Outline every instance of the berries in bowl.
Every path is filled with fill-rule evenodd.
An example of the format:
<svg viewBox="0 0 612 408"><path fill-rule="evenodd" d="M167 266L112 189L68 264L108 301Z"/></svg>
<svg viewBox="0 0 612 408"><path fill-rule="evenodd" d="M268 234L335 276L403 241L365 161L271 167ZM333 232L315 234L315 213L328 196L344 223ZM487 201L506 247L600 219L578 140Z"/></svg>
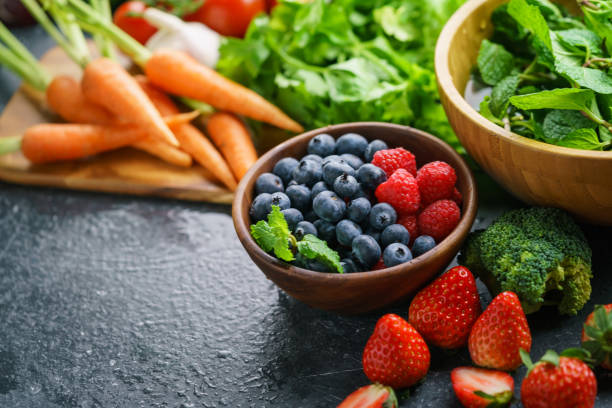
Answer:
<svg viewBox="0 0 612 408"><path fill-rule="evenodd" d="M449 146L435 137L415 129L392 124L364 122L331 126L306 133L291 139L268 152L253 166L238 188L233 208L234 223L240 240L250 256L267 277L292 296L314 307L348 313L366 312L405 298L447 266L454 257L473 222L476 212L476 194L473 176L462 158Z"/></svg>

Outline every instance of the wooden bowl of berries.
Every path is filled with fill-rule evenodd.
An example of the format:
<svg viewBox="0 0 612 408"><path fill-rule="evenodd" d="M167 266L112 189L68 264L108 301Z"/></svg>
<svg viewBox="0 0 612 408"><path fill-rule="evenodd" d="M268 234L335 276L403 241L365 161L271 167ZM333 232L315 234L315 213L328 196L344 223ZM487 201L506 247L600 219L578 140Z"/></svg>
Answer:
<svg viewBox="0 0 612 408"><path fill-rule="evenodd" d="M466 163L449 145L434 136L413 128L385 123L363 122L334 125L308 132L282 143L261 157L243 178L236 192L232 210L234 223L239 238L250 257L268 278L293 297L313 307L348 314L364 313L405 299L446 267L454 258L471 227L477 211L477 195L475 181Z"/></svg>

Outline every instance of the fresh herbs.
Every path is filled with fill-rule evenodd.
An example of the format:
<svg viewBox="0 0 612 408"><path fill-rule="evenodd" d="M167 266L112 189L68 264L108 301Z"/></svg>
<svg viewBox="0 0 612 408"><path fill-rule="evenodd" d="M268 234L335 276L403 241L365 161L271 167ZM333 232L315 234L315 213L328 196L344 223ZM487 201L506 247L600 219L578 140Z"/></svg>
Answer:
<svg viewBox="0 0 612 408"><path fill-rule="evenodd" d="M429 131L461 150L459 143L451 129L439 101L433 65L433 54L437 37L444 23L464 0L441 0L418 2L408 2L401 0L315 0L306 4L292 1L281 2L274 10L271 16L261 15L252 22L244 40L228 38L221 48L221 58L216 68L223 74L253 89L274 103L307 128L315 128L335 123L372 120L412 125Z"/></svg>
<svg viewBox="0 0 612 408"><path fill-rule="evenodd" d="M296 260L295 253L299 253L302 257L320 262L330 269L339 273L343 273L343 269L340 263L340 258L337 252L329 248L326 242L313 235L307 234L300 242L291 234L287 223L283 215L278 206L273 205L272 210L268 215L268 221L260 221L251 226L251 234L260 247L267 252L273 252L276 257L282 260L289 262Z"/></svg>
<svg viewBox="0 0 612 408"><path fill-rule="evenodd" d="M500 7L491 16L496 29L491 39L482 42L477 61L479 77L483 82L493 87L490 96L485 98L480 105L480 113L493 122L524 136L555 145L588 150L606 150L612 148L612 77L611 73L612 59L609 48L612 40L612 0L580 1L584 18L572 17L563 9L547 0L512 0L507 4Z"/></svg>

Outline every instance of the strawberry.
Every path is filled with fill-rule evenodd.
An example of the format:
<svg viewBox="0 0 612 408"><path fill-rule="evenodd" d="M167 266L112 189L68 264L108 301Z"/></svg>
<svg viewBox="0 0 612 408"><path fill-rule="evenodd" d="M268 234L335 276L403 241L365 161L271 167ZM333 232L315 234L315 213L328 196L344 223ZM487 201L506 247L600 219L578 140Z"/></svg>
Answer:
<svg viewBox="0 0 612 408"><path fill-rule="evenodd" d="M468 269L462 266L457 266L445 273L428 286L421 290L413 299L409 308L409 321L427 342L443 348L457 348L465 345L472 327L481 312L480 301L474 277Z"/></svg>
<svg viewBox="0 0 612 408"><path fill-rule="evenodd" d="M457 367L451 371L451 380L456 396L464 407L468 408L503 407L508 406L513 396L514 380L510 375L504 372L472 367Z"/></svg>
<svg viewBox="0 0 612 408"><path fill-rule="evenodd" d="M377 384L372 384L360 388L349 395L337 408L398 408L398 402L396 397L392 388Z"/></svg>
<svg viewBox="0 0 612 408"><path fill-rule="evenodd" d="M507 371L515 370L521 363L519 350L523 349L528 352L531 348L532 339L526 318L517 295L513 292L505 291L496 296L488 307L477 320L473 326L468 341L469 350L472 360L477 365Z"/></svg>
<svg viewBox="0 0 612 408"><path fill-rule="evenodd" d="M425 342L419 333L406 321L395 314L386 314L379 319L372 334L365 347L362 360L364 372L370 381L384 384L397 389L408 387L416 383L426 375L430 364L430 352Z"/></svg>
<svg viewBox="0 0 612 408"><path fill-rule="evenodd" d="M585 356L584 350L578 349L569 349L559 355L551 350L547 351L540 361L534 365L526 352L520 354L529 370L521 386L521 400L525 408L590 408L594 407L597 390L597 383L594 373L584 362L574 356L578 355Z"/></svg>
<svg viewBox="0 0 612 408"><path fill-rule="evenodd" d="M597 364L608 370L612 370L612 365L610 355L612 351L612 303L604 306L598 305L590 315L586 319L582 333L582 346L589 351Z"/></svg>

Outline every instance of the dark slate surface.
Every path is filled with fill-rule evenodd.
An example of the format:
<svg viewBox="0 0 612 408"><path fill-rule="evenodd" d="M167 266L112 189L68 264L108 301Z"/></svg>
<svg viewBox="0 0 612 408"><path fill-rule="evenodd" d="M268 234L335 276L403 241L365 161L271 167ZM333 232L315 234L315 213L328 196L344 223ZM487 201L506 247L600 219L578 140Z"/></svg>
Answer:
<svg viewBox="0 0 612 408"><path fill-rule="evenodd" d="M266 280L243 251L233 229L229 207L204 204L22 187L0 184L0 407L327 407L333 407L352 390L368 382L361 370L361 352L376 321L385 311L406 315L406 304L361 317L346 317L315 310L288 297ZM578 344L582 321L594 304L611 302L612 267L611 228L584 227L594 250L594 290L592 300L582 313L572 318L559 318L554 311L545 311L529 318L534 337L533 356L539 356L550 347L558 350ZM412 396L401 403L402 407L459 407L450 386L449 373L454 366L470 364L466 349L455 353L432 350L432 365L426 381L412 391ZM476 227L483 227L504 210L520 205L485 177L480 176L481 205ZM26 45L39 54L52 44L38 27L17 30ZM611 379L600 372L598 407L612 406ZM0 107L4 105L18 83L2 69L0 73ZM491 300L481 285L483 303ZM515 374L519 387L524 368Z"/></svg>

